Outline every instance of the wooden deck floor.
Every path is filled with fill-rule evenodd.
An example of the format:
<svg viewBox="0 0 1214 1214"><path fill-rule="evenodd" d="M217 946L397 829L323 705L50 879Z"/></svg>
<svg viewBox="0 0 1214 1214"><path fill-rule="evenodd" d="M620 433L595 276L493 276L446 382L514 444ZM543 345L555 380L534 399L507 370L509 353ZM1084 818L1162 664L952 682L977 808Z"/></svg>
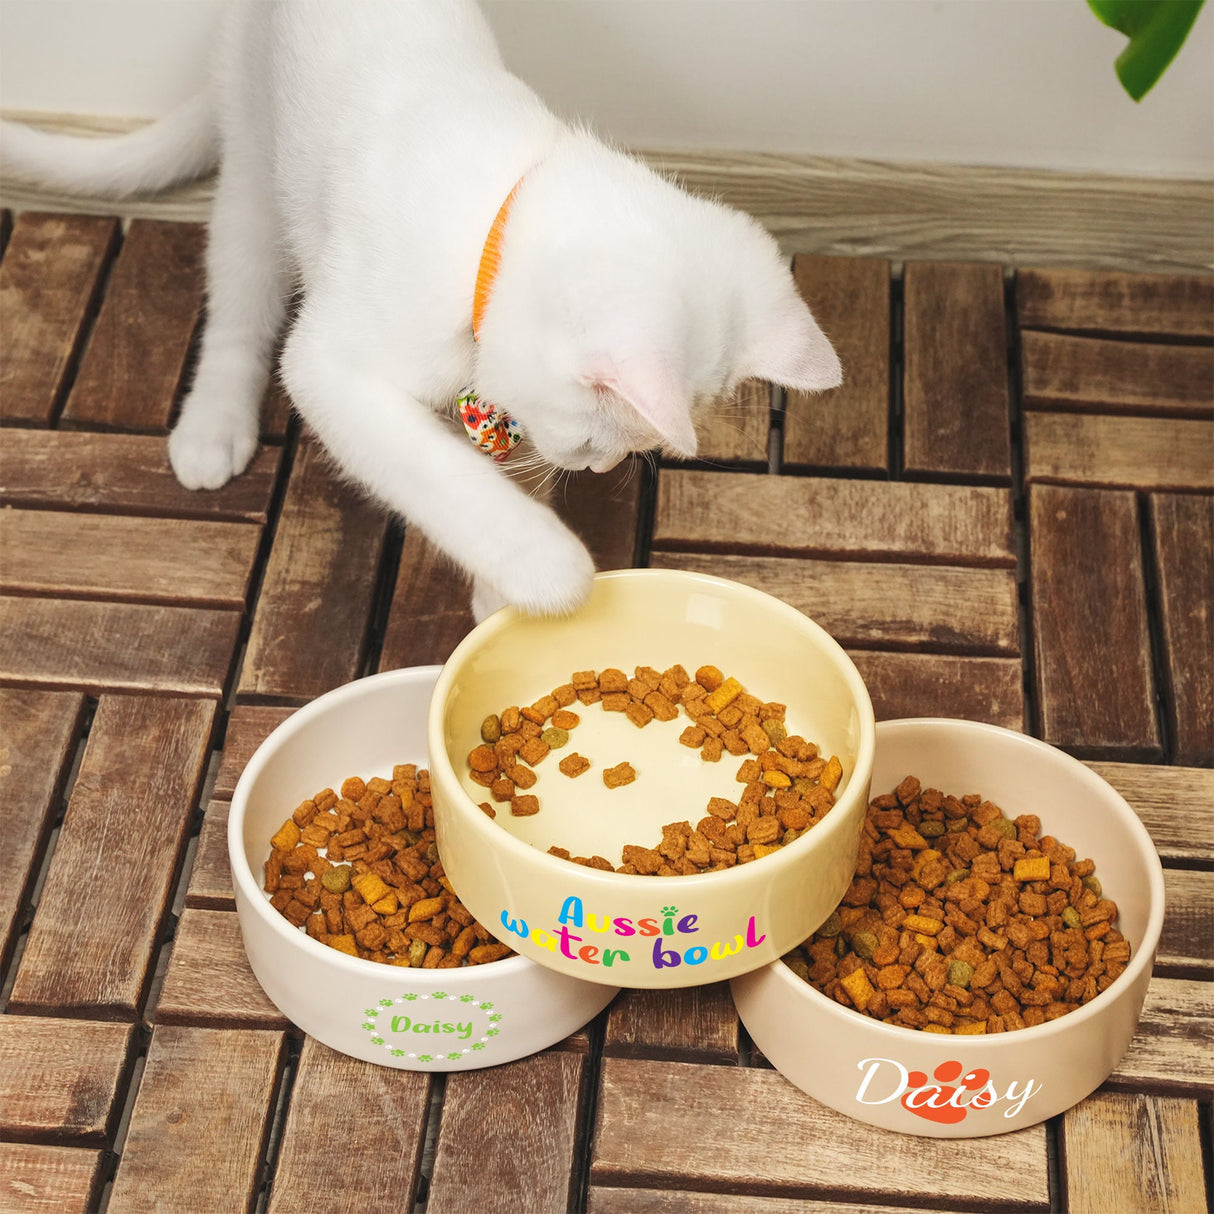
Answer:
<svg viewBox="0 0 1214 1214"><path fill-rule="evenodd" d="M752 1052L723 984L672 992L623 992L600 1018L560 1047L500 1068L436 1078L353 1062L301 1036L266 999L246 966L232 899L222 830L236 778L260 739L296 707L338 684L377 670L442 661L470 626L462 585L420 539L342 485L276 393L266 404L262 449L248 473L218 493L186 493L171 478L163 441L189 369L199 320L201 228L189 223L25 213L4 217L0 286L0 747L0 964L0 1208L7 1211L381 1212L590 1211L594 1214L775 1214L915 1210L1205 1211L1210 1189L1214 958L1214 279L798 256L797 278L850 370L846 386L813 402L751 384L708 430L696 465L574 479L563 507L605 568L637 564L706 570L768 589L817 619L851 651L883 717L961 715L1029 731L1091 762L1141 813L1164 860L1170 908L1139 1036L1107 1085L1061 1118L1011 1136L950 1142L891 1135L856 1124L804 1097Z"/></svg>

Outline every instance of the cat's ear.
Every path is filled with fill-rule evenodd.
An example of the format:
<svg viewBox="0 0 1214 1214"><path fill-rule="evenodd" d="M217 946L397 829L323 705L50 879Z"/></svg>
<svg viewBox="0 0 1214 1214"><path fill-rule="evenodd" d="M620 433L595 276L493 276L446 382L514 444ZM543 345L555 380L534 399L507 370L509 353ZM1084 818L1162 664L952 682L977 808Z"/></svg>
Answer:
<svg viewBox="0 0 1214 1214"><path fill-rule="evenodd" d="M774 306L769 308L761 322L757 324L745 364L745 375L768 380L794 390L819 391L840 386L843 376L841 363L832 345L790 282Z"/></svg>
<svg viewBox="0 0 1214 1214"><path fill-rule="evenodd" d="M655 356L633 358L624 363L596 362L588 366L580 377L583 384L598 390L609 390L627 402L662 438L672 453L684 458L694 456L697 446L697 438L690 416L692 397L663 359Z"/></svg>

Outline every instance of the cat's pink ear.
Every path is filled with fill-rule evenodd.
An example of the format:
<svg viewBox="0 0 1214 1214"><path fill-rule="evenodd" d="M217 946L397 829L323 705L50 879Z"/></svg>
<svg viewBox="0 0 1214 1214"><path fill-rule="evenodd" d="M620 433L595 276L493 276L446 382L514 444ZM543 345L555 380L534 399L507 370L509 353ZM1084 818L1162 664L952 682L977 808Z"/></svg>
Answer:
<svg viewBox="0 0 1214 1214"><path fill-rule="evenodd" d="M788 293L768 315L760 326L749 351L745 369L747 375L768 380L794 390L819 391L839 386L842 382L842 367L835 350L807 307L790 285Z"/></svg>
<svg viewBox="0 0 1214 1214"><path fill-rule="evenodd" d="M584 385L599 389L607 389L624 399L661 437L672 453L685 458L694 456L697 446L697 437L690 417L691 399L687 390L681 385L664 360L655 357L630 359L626 364L594 364L580 377Z"/></svg>

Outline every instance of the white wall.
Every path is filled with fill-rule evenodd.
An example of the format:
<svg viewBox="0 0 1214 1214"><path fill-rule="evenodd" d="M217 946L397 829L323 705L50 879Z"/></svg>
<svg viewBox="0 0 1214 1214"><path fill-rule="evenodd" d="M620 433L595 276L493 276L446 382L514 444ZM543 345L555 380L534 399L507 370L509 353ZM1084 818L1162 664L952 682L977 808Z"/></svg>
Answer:
<svg viewBox="0 0 1214 1214"><path fill-rule="evenodd" d="M725 149L898 160L1036 167L1178 177L1214 178L1214 2L1203 11L1179 57L1145 101L1135 104L1122 91L1111 66L1125 39L1100 25L1082 0L483 0L509 64L561 113L590 118L599 130L630 146L654 149ZM209 35L221 0L0 0L0 105L7 109L129 116L154 116L197 87L204 78Z"/></svg>

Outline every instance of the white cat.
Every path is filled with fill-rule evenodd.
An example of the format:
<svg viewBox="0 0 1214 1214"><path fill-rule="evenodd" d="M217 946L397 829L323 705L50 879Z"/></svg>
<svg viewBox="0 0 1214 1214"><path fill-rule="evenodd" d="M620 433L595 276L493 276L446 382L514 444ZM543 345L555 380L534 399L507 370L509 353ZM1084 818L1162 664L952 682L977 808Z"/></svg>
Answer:
<svg viewBox="0 0 1214 1214"><path fill-rule="evenodd" d="M455 418L455 397L469 387L517 420L536 458L557 468L607 470L629 453L655 448L685 458L697 450L692 417L751 375L804 391L831 388L841 381L840 361L803 302L774 240L750 216L684 192L585 131L564 125L503 65L489 27L472 0L253 0L235 6L225 19L211 94L150 127L109 140L59 138L3 123L0 158L3 169L70 189L106 194L161 188L220 164L207 256L207 318L196 376L169 442L172 466L188 488L217 488L244 469L257 445L259 405L290 298L300 292L280 363L291 401L347 474L421 530L472 577L478 619L505 601L533 613L567 613L586 597L593 572L591 556L551 510L472 444ZM471 324L478 273L489 290L476 341ZM491 226L501 247L495 275L492 255Z"/></svg>

